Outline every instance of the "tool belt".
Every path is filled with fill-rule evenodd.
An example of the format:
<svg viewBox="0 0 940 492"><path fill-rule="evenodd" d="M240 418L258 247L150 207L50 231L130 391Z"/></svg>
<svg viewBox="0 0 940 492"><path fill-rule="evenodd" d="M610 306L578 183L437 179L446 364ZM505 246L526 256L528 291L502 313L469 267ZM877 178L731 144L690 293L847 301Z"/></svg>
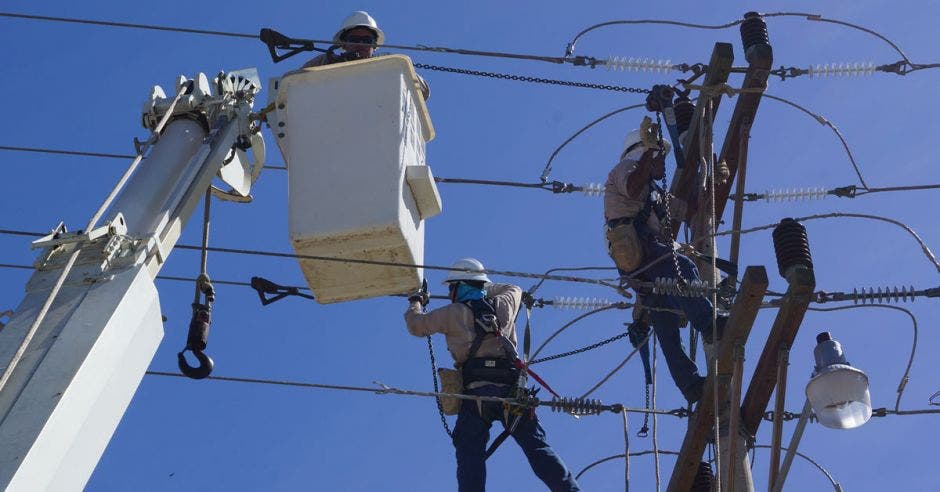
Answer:
<svg viewBox="0 0 940 492"><path fill-rule="evenodd" d="M644 256L642 244L633 223L636 218L628 217L613 219L607 222L606 235L609 255L613 260L618 269L624 272L630 272L637 269L643 264Z"/></svg>
<svg viewBox="0 0 940 492"><path fill-rule="evenodd" d="M472 358L464 362L461 368L463 383L465 387L476 382L485 382L508 385L518 385L520 377L520 369L518 369L512 360L505 358Z"/></svg>
<svg viewBox="0 0 940 492"><path fill-rule="evenodd" d="M461 376L461 371L447 368L438 368L437 371L441 384L441 393L462 394L464 388ZM462 400L458 398L446 397L441 397L440 400L442 410L445 415L458 415Z"/></svg>

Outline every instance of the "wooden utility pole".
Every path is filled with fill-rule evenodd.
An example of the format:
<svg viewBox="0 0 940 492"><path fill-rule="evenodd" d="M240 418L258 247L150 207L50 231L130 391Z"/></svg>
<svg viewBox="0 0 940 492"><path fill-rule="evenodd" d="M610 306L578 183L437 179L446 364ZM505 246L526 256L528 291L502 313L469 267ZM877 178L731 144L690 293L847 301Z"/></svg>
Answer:
<svg viewBox="0 0 940 492"><path fill-rule="evenodd" d="M740 292L731 310L725 333L719 343L717 352L718 374L709 374L704 385L703 396L690 420L690 424L679 453L667 490L677 492L688 492L691 487L705 448L707 440L712 431L715 410L711 396L718 385L718 391L727 394L726 376L730 376L733 370L735 350L745 345L768 285L768 280L765 268L761 266L752 266L747 268L742 280Z"/></svg>
<svg viewBox="0 0 940 492"><path fill-rule="evenodd" d="M747 155L747 141L773 62L773 55L765 25L757 13L748 12L741 26L741 35L748 66L717 163L713 160L710 145L705 149L706 155L701 155L699 142L711 134L710 127L701 132L698 126L704 115L705 125L711 125L721 99L715 92L704 93L710 88L726 83L733 55L729 44L717 43L704 84L705 90L699 100L685 145L686 165L676 175L671 191L686 202L695 213L685 218L692 233L693 245L707 255L716 255L715 239L710 235L720 221L740 164L741 174L737 189L743 190L744 166ZM722 490L753 491L753 486L744 443L738 434L742 432L738 411L738 400L741 395L744 347L750 327L736 326L729 321L725 335L717 350L717 374L712 373L716 368L711 366L702 399L698 404L667 490L686 492L691 485L694 474L688 472L699 463L717 411L720 418L721 452L719 456ZM697 206L709 202L700 198L706 191L700 187L700 161L704 158L707 167L705 175L715 177L719 167L727 169L727 178L714 181L714 216L710 206ZM702 262L699 266L704 278L716 278L710 264ZM741 205L739 201L734 214L735 225L741 221ZM760 404L763 391L759 391L750 401L754 404ZM719 408L714 408L713 392L718 390ZM735 240L733 255L737 261L737 240ZM745 295L744 283L737 297ZM763 399L761 414L768 401ZM755 390L748 388L749 395Z"/></svg>

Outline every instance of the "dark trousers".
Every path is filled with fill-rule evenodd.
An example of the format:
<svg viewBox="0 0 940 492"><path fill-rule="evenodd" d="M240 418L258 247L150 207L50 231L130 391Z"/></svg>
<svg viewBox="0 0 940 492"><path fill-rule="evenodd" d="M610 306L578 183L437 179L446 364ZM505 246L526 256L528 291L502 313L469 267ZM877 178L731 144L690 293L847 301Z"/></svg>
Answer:
<svg viewBox="0 0 940 492"><path fill-rule="evenodd" d="M489 431L492 423L497 420L503 421L503 403L495 402L483 402L480 409L474 400L463 400L453 434L453 441L456 451L458 490L462 492L481 492L485 490L486 475L485 454L490 435ZM526 456L533 471L548 487L552 492L581 491L572 474L546 441L545 432L535 415L524 414L511 435ZM510 389L506 387L491 385L465 391L471 395L505 397ZM506 487L495 487L501 491Z"/></svg>
<svg viewBox="0 0 940 492"><path fill-rule="evenodd" d="M678 315L670 312L650 310L651 321L671 375L677 387L684 393L700 379L695 363L689 358L682 345L679 328L680 320ZM711 332L713 306L706 297L686 297L663 295L647 295L646 304L650 307L666 308L683 312L688 319L692 327L700 332ZM637 232L643 244L646 263L640 269L661 257L670 254L672 247L664 244L641 225ZM671 256L667 256L635 277L640 280L651 281L657 277L676 278L676 268ZM686 281L699 280L700 276L694 262L684 255L676 254L681 275Z"/></svg>

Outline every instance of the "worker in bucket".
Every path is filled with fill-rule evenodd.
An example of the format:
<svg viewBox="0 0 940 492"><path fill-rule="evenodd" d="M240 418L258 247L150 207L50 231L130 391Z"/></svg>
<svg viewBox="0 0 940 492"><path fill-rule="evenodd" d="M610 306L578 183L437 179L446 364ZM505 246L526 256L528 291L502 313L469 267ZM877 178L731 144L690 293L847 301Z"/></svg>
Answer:
<svg viewBox="0 0 940 492"><path fill-rule="evenodd" d="M344 51L337 56L333 49L314 58L304 64L302 68L307 68L362 59L371 58L378 47L384 43L385 37L384 33L373 18L366 11L354 11L344 19L339 29L333 37L333 42Z"/></svg>
<svg viewBox="0 0 940 492"><path fill-rule="evenodd" d="M669 195L655 182L665 178L665 159L670 149L669 144L661 140L654 126L644 120L644 127L627 134L619 163L610 171L606 184L604 197L605 229L609 252L623 279L630 278L650 282L657 278L677 279L677 273L681 273L681 281L690 284L700 280L699 273L694 263L687 257L675 251L673 239L663 234L663 225L667 220L667 212L672 212L673 217L679 216L681 205L679 200ZM665 357L671 376L687 401L694 403L701 399L704 381L696 366L683 349L679 335L680 313L701 333L705 343L712 344L712 327L713 306L706 297L688 297L672 295L640 295L641 302L648 308L648 315ZM640 321L632 324L630 329L648 332L648 326L640 316ZM718 317L719 339L726 319L723 315ZM630 337L645 340L646 332Z"/></svg>
<svg viewBox="0 0 940 492"><path fill-rule="evenodd" d="M515 321L521 305L522 289L515 285L491 283L481 262L472 258L464 258L456 261L444 283L448 286L451 304L426 313L422 311L429 299L426 289L409 296L409 307L404 316L408 330L414 336L422 337L437 333L444 334L448 348L462 377L461 388L449 390L470 395L513 398L525 389L526 374L524 368L518 361ZM485 490L487 456L496 448L487 449L490 427L494 421L501 420L506 431L493 442L497 444L511 435L525 454L534 472L553 492L581 490L567 467L546 441L545 433L533 409L509 406L499 402L481 402L473 400L461 400L452 439L456 450L458 490L462 492L476 492Z"/></svg>
<svg viewBox="0 0 940 492"><path fill-rule="evenodd" d="M385 42L385 35L374 19L366 11L354 11L343 20L339 29L333 37L334 46L327 52L317 56L305 63L301 68L309 68L351 61L371 58L375 55L375 51ZM429 99L430 91L429 87L422 77L418 76L421 91L425 100ZM335 48L341 48L343 53L335 54Z"/></svg>

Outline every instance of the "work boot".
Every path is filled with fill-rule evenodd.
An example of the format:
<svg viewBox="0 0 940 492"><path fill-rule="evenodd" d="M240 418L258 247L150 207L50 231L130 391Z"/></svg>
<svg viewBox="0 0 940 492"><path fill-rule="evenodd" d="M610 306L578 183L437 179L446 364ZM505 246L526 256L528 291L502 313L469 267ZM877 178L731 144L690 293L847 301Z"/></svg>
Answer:
<svg viewBox="0 0 940 492"><path fill-rule="evenodd" d="M728 318L728 315L719 314L716 320L716 324L718 340L722 340ZM713 344L714 342L712 339L712 330L710 325L705 330L701 332L703 341L708 344Z"/></svg>
<svg viewBox="0 0 940 492"><path fill-rule="evenodd" d="M702 397L704 384L706 377L698 376L694 382L681 390L683 395L690 405L699 401Z"/></svg>

